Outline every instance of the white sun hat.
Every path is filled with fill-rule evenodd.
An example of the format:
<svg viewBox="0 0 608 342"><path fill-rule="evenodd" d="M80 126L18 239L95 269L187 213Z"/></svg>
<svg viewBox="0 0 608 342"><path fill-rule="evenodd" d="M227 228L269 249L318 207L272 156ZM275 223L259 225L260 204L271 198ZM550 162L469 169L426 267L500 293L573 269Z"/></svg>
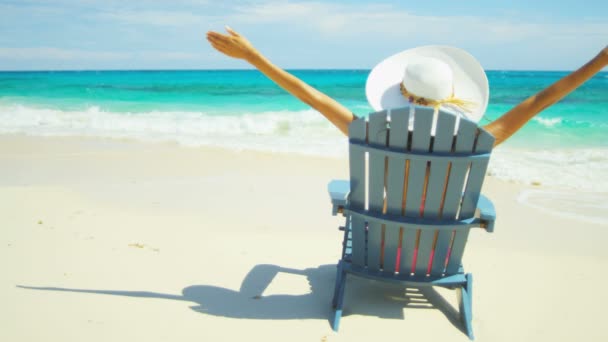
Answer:
<svg viewBox="0 0 608 342"><path fill-rule="evenodd" d="M368 102L375 111L406 106L410 103L429 106L438 107L451 112L460 114L472 121L478 122L484 114L487 107L489 96L489 87L486 75L481 65L472 55L461 49L448 46L423 46L400 52L387 58L374 67L368 77L366 84L366 94Z"/></svg>

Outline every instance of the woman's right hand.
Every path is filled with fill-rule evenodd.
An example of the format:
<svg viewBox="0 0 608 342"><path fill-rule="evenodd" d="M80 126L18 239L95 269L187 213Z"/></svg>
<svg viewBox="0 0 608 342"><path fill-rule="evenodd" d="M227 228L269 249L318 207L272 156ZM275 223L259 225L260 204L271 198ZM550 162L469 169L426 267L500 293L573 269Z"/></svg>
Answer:
<svg viewBox="0 0 608 342"><path fill-rule="evenodd" d="M228 35L212 31L207 32L207 39L214 48L225 55L235 58L249 60L258 54L257 50L253 46L247 39L227 26L226 28Z"/></svg>

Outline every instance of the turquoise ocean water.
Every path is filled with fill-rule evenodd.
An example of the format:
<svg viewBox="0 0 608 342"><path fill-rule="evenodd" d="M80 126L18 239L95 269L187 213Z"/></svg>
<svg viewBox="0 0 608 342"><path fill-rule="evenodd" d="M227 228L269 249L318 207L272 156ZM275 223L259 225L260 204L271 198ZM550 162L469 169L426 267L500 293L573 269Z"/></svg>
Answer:
<svg viewBox="0 0 608 342"><path fill-rule="evenodd" d="M346 139L319 114L280 89L258 72L251 70L218 70L214 71L85 71L53 72L0 72L0 134L23 134L37 136L86 136L124 138L147 141L174 141L187 146L220 146L233 149L244 149L326 156L346 156ZM539 183L588 191L608 191L608 83L608 72L599 74L559 103L545 110L505 144L495 151L489 172L500 178ZM521 101L564 76L565 72L507 71L488 71L491 99L483 123L491 121ZM368 70L292 70L294 74L339 101L358 115L365 115L371 111L365 98L365 86Z"/></svg>

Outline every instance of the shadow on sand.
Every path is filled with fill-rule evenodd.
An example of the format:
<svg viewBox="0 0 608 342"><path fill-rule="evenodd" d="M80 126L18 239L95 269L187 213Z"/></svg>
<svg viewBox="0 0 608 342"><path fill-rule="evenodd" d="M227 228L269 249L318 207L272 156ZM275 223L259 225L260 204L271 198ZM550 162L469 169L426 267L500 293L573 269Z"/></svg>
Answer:
<svg viewBox="0 0 608 342"><path fill-rule="evenodd" d="M237 318L266 319L330 319L332 310L331 306L336 270L336 265L327 265L301 270L281 267L275 265L261 264L255 266L246 276L238 291L215 286L195 285L184 288L181 295L142 291L130 291L50 287L16 286L23 289L111 295L132 297L176 300L194 303L190 308L195 311L210 315ZM431 287L421 288L406 288L397 285L380 283L358 278L353 281L349 280L346 288L344 317L351 313L396 319L404 319L404 309L438 309L459 331L464 331L459 319L458 311ZM265 290L279 272L304 276L309 281L310 293L297 295L264 295ZM376 291L369 291L373 287Z"/></svg>

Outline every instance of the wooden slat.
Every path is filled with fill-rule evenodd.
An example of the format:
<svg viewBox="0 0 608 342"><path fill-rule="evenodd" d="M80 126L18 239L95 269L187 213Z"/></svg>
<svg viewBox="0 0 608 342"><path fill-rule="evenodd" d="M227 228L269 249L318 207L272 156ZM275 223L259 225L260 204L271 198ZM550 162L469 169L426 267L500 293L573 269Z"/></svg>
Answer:
<svg viewBox="0 0 608 342"><path fill-rule="evenodd" d="M424 226L420 231L420 236L418 246L418 254L416 259L415 274L418 275L426 275L427 273L430 257L433 249L432 249L436 230L432 230L432 227Z"/></svg>
<svg viewBox="0 0 608 342"><path fill-rule="evenodd" d="M448 219L456 219L456 214L458 213L466 174L468 172L469 164L468 162L457 161L451 163L450 171L443 209L443 218ZM457 137L456 145L454 151L456 153L463 153L472 152L473 148L476 126L474 123L464 120L460 120Z"/></svg>
<svg viewBox="0 0 608 342"><path fill-rule="evenodd" d="M447 219L455 219L459 209L462 196L462 192L466 175L468 171L469 163L467 162L450 162L450 171L448 179L448 183L445 196L443 209L442 218Z"/></svg>
<svg viewBox="0 0 608 342"><path fill-rule="evenodd" d="M377 151L371 151L369 154L369 210L375 212L382 212L384 201L384 189L385 185L384 181L385 173L385 156ZM386 111L371 114L369 118L368 141L369 145L375 147L386 147L388 134L387 123L387 115Z"/></svg>
<svg viewBox="0 0 608 342"><path fill-rule="evenodd" d="M351 191L349 199L351 208L362 210L365 208L366 196L366 169L365 154L362 150L355 149L351 146L349 153ZM365 267L366 263L366 228L365 221L360 218L353 217L351 221L352 237L352 263L359 266ZM354 142L363 143L367 142L367 123L363 117L354 121L349 127L349 139Z"/></svg>
<svg viewBox="0 0 608 342"><path fill-rule="evenodd" d="M353 216L351 220L352 234L352 260L353 264L358 266L365 267L366 265L366 222L361 218Z"/></svg>
<svg viewBox="0 0 608 342"><path fill-rule="evenodd" d="M437 238L435 244L435 251L430 274L434 276L438 276L444 273L446 265L446 259L449 253L451 245L453 232L451 231L438 231Z"/></svg>
<svg viewBox="0 0 608 342"><path fill-rule="evenodd" d="M405 164L405 160L394 158L390 158L388 164L387 191L387 213L395 215L402 215L403 191L404 186ZM404 150L407 148L409 115L409 107L402 109L391 111L391 125L389 141L389 147Z"/></svg>
<svg viewBox="0 0 608 342"><path fill-rule="evenodd" d="M406 215L414 215L417 210L418 215L422 215L425 203L426 188L428 185L429 170L427 161L414 160L410 160L410 173L408 181L408 190L406 202ZM412 136L412 151L417 152L431 152L431 138L434 110L429 108L419 108L416 112L414 120L414 130ZM418 233L418 239L416 249L414 272L417 276L426 274L427 265L431 254L434 232L430 230L430 227L422 226Z"/></svg>
<svg viewBox="0 0 608 342"><path fill-rule="evenodd" d="M495 137L494 137L488 132L484 129L480 127L477 144L475 149L474 152L479 153L489 153L493 148L495 141Z"/></svg>
<svg viewBox="0 0 608 342"><path fill-rule="evenodd" d="M396 270L396 266L398 253L398 249L400 244L399 237L400 227L396 224L390 224L385 226L384 265L384 270L387 272L394 273Z"/></svg>
<svg viewBox="0 0 608 342"><path fill-rule="evenodd" d="M349 206L355 209L364 209L365 203L366 176L365 169L365 155L362 151L351 146L349 151L350 181L350 187ZM360 118L351 123L349 127L349 139L354 142L365 143L367 139L367 123L364 118Z"/></svg>
<svg viewBox="0 0 608 342"><path fill-rule="evenodd" d="M424 217L429 218L440 219L443 207L444 195L446 193L448 177L450 166L448 160L432 161L430 168L430 173L424 211ZM434 144L433 145L433 153L447 153L451 151L454 138L456 117L440 111L437 118L437 125ZM452 236L452 232L448 231L436 231L433 233L432 248L432 261L430 274L437 276L443 273L445 266L445 261L449 248ZM428 268L429 260L421 258L417 266L418 269Z"/></svg>
<svg viewBox="0 0 608 342"><path fill-rule="evenodd" d="M385 180L385 156L373 150L369 155L369 211L381 214L384 206ZM383 249L382 232L382 226L378 221L372 220L368 220L368 229L367 254L368 256L367 265L370 271L379 271L382 264ZM379 147L386 147L388 135L387 122L387 115L386 111L370 114L369 120L368 137L368 142L370 146Z"/></svg>
<svg viewBox="0 0 608 342"><path fill-rule="evenodd" d="M475 213L480 192L483 182L489 159L484 157L471 163L470 169L463 198L459 218L471 218ZM446 269L446 273L456 272L460 266L470 229L467 229L456 233L453 242L450 259ZM472 148L474 152L488 152L493 148L494 139L491 135L482 130L477 138L477 145Z"/></svg>
<svg viewBox="0 0 608 342"><path fill-rule="evenodd" d="M462 259L470 230L470 228L456 231L454 237L453 243L452 243L450 256L447 264L446 271L445 270L446 275L454 274L458 272L461 265Z"/></svg>
<svg viewBox="0 0 608 342"><path fill-rule="evenodd" d="M400 265L399 270L400 274L409 274L413 272L412 265L414 258L415 249L416 247L417 229L404 229L401 245L402 245Z"/></svg>
<svg viewBox="0 0 608 342"><path fill-rule="evenodd" d="M418 108L415 110L414 121L414 128L412 140L412 146L411 150L417 152L428 152L430 144L431 138L431 127L433 122L434 110L430 108Z"/></svg>
<svg viewBox="0 0 608 342"><path fill-rule="evenodd" d="M394 158L389 158L388 162L387 189L387 213L394 215L403 215L402 207L405 170L405 160ZM389 147L399 150L406 150L408 141L409 108L403 108L390 111L391 120L390 124ZM401 245L400 236L400 225L386 225L385 230L385 246L384 267L385 271L390 272L400 271L397 269L397 259L399 256L399 249Z"/></svg>
<svg viewBox="0 0 608 342"><path fill-rule="evenodd" d="M468 173L469 163L453 162L448 188L446 195L446 202L444 208L444 217L455 218L460 209L460 205L462 198L462 193L466 175ZM445 273L449 275L457 273L459 269L470 229L464 229L455 232L454 239L450 250L450 254ZM473 151L477 128L476 124L466 119L461 119L459 125L455 150L456 153L469 153ZM450 205L448 209L448 195L450 200ZM455 178L452 185L452 177Z"/></svg>
<svg viewBox="0 0 608 342"><path fill-rule="evenodd" d="M463 198L460 217L466 218L471 217L475 214L479 197L489 160L489 157L476 160L471 164L467 185ZM476 145L474 148L474 152L481 153L486 153L492 150L494 142L494 137L484 130L479 130Z"/></svg>
<svg viewBox="0 0 608 342"><path fill-rule="evenodd" d="M429 179L424 211L424 217L439 219L443 202L443 198L445 191L449 164L447 160L439 160L431 163ZM451 151L454 136L455 116L440 112L438 116L436 134L433 149L433 153L447 153Z"/></svg>
<svg viewBox="0 0 608 342"><path fill-rule="evenodd" d="M426 162L422 160L410 160L409 165L409 176L407 180L407 187L405 212L406 216L414 217L419 215L425 183L426 166ZM411 150L417 152L428 152L430 143L431 135L430 135L433 116L433 110L425 108L417 108L414 119L414 129L412 137L412 145Z"/></svg>
<svg viewBox="0 0 608 342"><path fill-rule="evenodd" d="M381 267L382 263L382 251L383 247L382 234L382 226L379 222L371 219L368 223L367 253L367 265L370 271L379 271Z"/></svg>
<svg viewBox="0 0 608 342"><path fill-rule="evenodd" d="M405 149L407 146L408 135L409 114L409 108L401 108L399 109L395 109L390 112L391 121L390 126L391 132L389 142L389 146L395 148L401 148Z"/></svg>
<svg viewBox="0 0 608 342"><path fill-rule="evenodd" d="M425 181L427 169L427 162L423 160L409 160L409 169L408 173L405 212L405 216L416 217L420 215L425 187ZM412 142L411 151L418 152L429 152L431 140L431 132L434 110L427 108L417 108L414 115L414 129L412 135ZM409 250L412 241L405 241L405 247L402 256L402 267L407 265L415 260L414 273L418 275L420 258L428 260L431 247L417 242L427 243L432 238L426 230L418 231L415 235L415 239L413 247L414 251ZM408 229L407 233L403 235L411 240L412 234ZM405 260L404 258L409 259L411 253L412 260Z"/></svg>

